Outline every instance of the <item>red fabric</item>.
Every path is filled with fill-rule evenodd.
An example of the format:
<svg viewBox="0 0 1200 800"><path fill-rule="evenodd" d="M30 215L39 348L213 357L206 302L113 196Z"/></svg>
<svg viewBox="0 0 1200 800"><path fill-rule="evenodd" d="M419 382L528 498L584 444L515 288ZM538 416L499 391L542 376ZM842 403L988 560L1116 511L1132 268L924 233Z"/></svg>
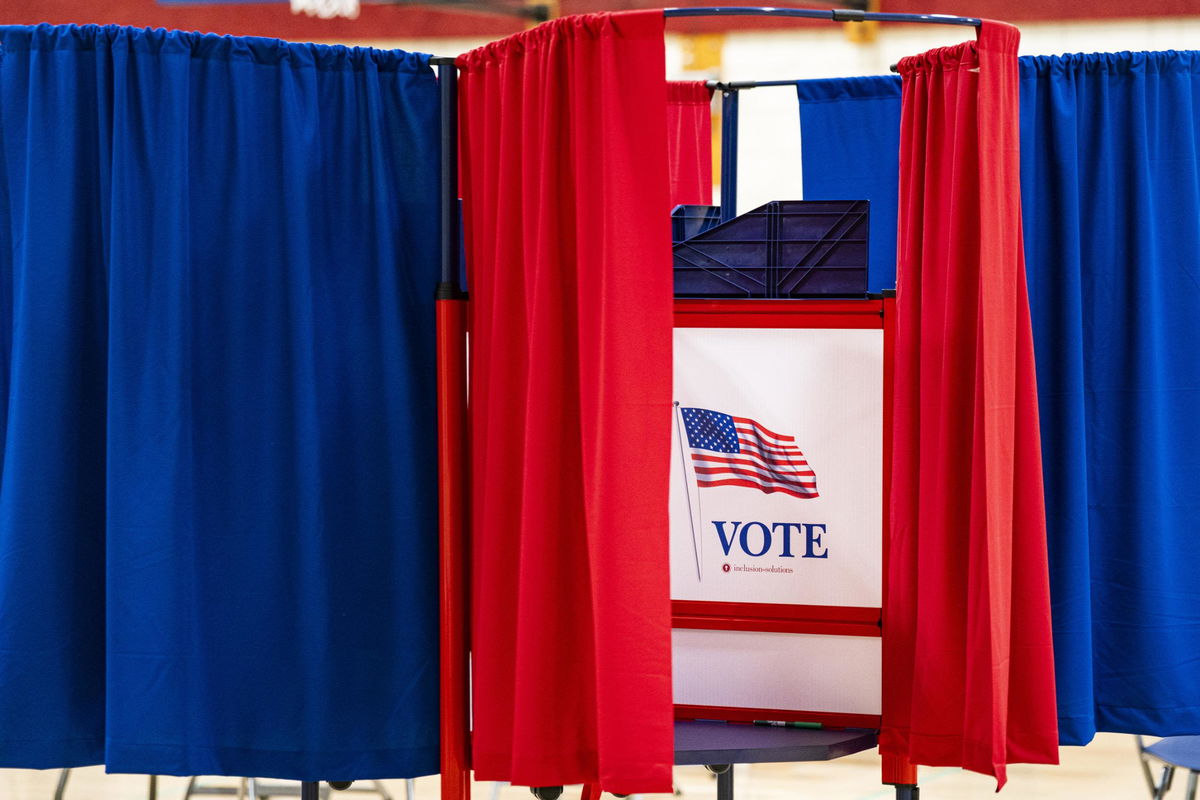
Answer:
<svg viewBox="0 0 1200 800"><path fill-rule="evenodd" d="M473 563L473 763L477 779L538 786L597 782L606 792L670 792L673 752L667 516L671 412L672 284L668 200L664 24L661 10L565 17L460 57L463 184L471 303L471 442Z"/></svg>
<svg viewBox="0 0 1200 800"><path fill-rule="evenodd" d="M668 132L668 159L670 175L670 207L685 204L711 205L713 201L712 170L711 89L702 81L689 82L672 82L668 84L667 126Z"/></svg>
<svg viewBox="0 0 1200 800"><path fill-rule="evenodd" d="M1019 181L1017 29L986 21L976 42L928 52L899 62L903 78L898 281L889 580L885 613L885 674L882 752L927 765L961 766L1006 780L1005 764L1017 762L1057 763L1057 738L1045 522L1033 348L1023 259Z"/></svg>

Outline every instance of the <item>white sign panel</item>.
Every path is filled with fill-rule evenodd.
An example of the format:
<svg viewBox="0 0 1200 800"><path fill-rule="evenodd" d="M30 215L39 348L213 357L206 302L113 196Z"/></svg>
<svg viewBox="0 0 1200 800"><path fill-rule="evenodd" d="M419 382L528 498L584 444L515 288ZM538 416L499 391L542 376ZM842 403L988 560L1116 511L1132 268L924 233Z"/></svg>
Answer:
<svg viewBox="0 0 1200 800"><path fill-rule="evenodd" d="M738 631L677 629L672 632L674 703L710 707L754 708L833 713L875 715L881 712L881 638Z"/></svg>
<svg viewBox="0 0 1200 800"><path fill-rule="evenodd" d="M883 332L877 329L785 329L675 328L674 372L675 413L670 507L672 598L679 600L870 607L881 607Z"/></svg>

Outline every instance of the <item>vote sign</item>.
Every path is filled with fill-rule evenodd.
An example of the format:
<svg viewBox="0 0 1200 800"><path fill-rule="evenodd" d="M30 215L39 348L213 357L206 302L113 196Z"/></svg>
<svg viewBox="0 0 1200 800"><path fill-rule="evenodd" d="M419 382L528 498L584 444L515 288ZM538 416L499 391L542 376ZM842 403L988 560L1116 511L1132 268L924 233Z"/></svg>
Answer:
<svg viewBox="0 0 1200 800"><path fill-rule="evenodd" d="M819 720L829 714L876 715L879 703L879 611L882 605L884 333L881 301L783 301L773 304L735 302L680 304L675 332L670 517L671 586L676 613L675 651L676 703L686 707L776 709ZM711 681L712 669L756 676L759 685L734 689ZM800 690L794 677L805 665L829 678Z"/></svg>

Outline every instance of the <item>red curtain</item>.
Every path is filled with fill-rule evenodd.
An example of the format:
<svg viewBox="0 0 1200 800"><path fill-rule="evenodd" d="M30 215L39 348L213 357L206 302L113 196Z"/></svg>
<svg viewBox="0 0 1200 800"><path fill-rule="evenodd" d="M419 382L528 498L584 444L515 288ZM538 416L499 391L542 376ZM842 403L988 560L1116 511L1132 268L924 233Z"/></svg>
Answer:
<svg viewBox="0 0 1200 800"><path fill-rule="evenodd" d="M670 174L670 207L685 204L709 205L713 203L711 106L712 90L702 81L668 83L667 127L668 133L668 159Z"/></svg>
<svg viewBox="0 0 1200 800"><path fill-rule="evenodd" d="M885 682L882 751L922 764L959 766L993 775L1002 787L1008 762L1057 763L1057 736L1044 509L1034 361L1023 257L1019 181L1017 29L986 21L976 41L901 60L903 78L898 281L889 580L885 613Z"/></svg>
<svg viewBox="0 0 1200 800"><path fill-rule="evenodd" d="M673 752L667 516L671 412L672 282L669 238L664 23L661 10L564 17L460 57L463 182L471 306L471 437L473 568L473 763L477 778L534 786L590 782L617 793L670 792Z"/></svg>

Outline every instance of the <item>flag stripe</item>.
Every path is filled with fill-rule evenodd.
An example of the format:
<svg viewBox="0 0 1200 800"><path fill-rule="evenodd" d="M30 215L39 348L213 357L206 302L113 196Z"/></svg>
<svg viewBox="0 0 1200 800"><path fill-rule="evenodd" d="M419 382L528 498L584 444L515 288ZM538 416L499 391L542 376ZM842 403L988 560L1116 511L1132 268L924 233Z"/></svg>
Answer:
<svg viewBox="0 0 1200 800"><path fill-rule="evenodd" d="M778 434L768 429L752 419L737 417L732 417L736 425L741 425L751 427L768 437L787 442L795 442L795 437Z"/></svg>
<svg viewBox="0 0 1200 800"><path fill-rule="evenodd" d="M698 480L698 485L702 487L737 486L748 488L757 488L766 493L781 493L804 499L818 498L820 494L816 491L803 492L785 487L765 486L757 482L731 478L713 480L711 479Z"/></svg>
<svg viewBox="0 0 1200 800"><path fill-rule="evenodd" d="M815 474L807 464L788 464L770 463L756 456L746 457L747 453L737 457L694 453L692 457L694 464L704 466L722 466L727 465L748 466L792 477L802 477L815 479Z"/></svg>
<svg viewBox="0 0 1200 800"><path fill-rule="evenodd" d="M771 460L784 460L790 458L797 458L803 461L804 457L802 452L795 448L785 451L771 449L754 446L743 442L739 442L739 450L742 452L748 452L756 454L762 454L759 456Z"/></svg>
<svg viewBox="0 0 1200 800"><path fill-rule="evenodd" d="M717 468L708 468L697 466L695 470L698 479L703 476L714 475L733 475L746 478L752 478L764 483L771 483L789 486L804 490L815 490L815 481L803 481L791 479L774 474L769 474L747 468L728 466Z"/></svg>
<svg viewBox="0 0 1200 800"><path fill-rule="evenodd" d="M753 446L739 441L739 454L749 454L769 462L780 461L807 466L807 462L799 449L793 448L787 451L781 451Z"/></svg>
<svg viewBox="0 0 1200 800"><path fill-rule="evenodd" d="M786 442L771 441L752 433L746 433L739 430L737 437L739 442L766 449L782 451L794 451L799 449L794 443Z"/></svg>

